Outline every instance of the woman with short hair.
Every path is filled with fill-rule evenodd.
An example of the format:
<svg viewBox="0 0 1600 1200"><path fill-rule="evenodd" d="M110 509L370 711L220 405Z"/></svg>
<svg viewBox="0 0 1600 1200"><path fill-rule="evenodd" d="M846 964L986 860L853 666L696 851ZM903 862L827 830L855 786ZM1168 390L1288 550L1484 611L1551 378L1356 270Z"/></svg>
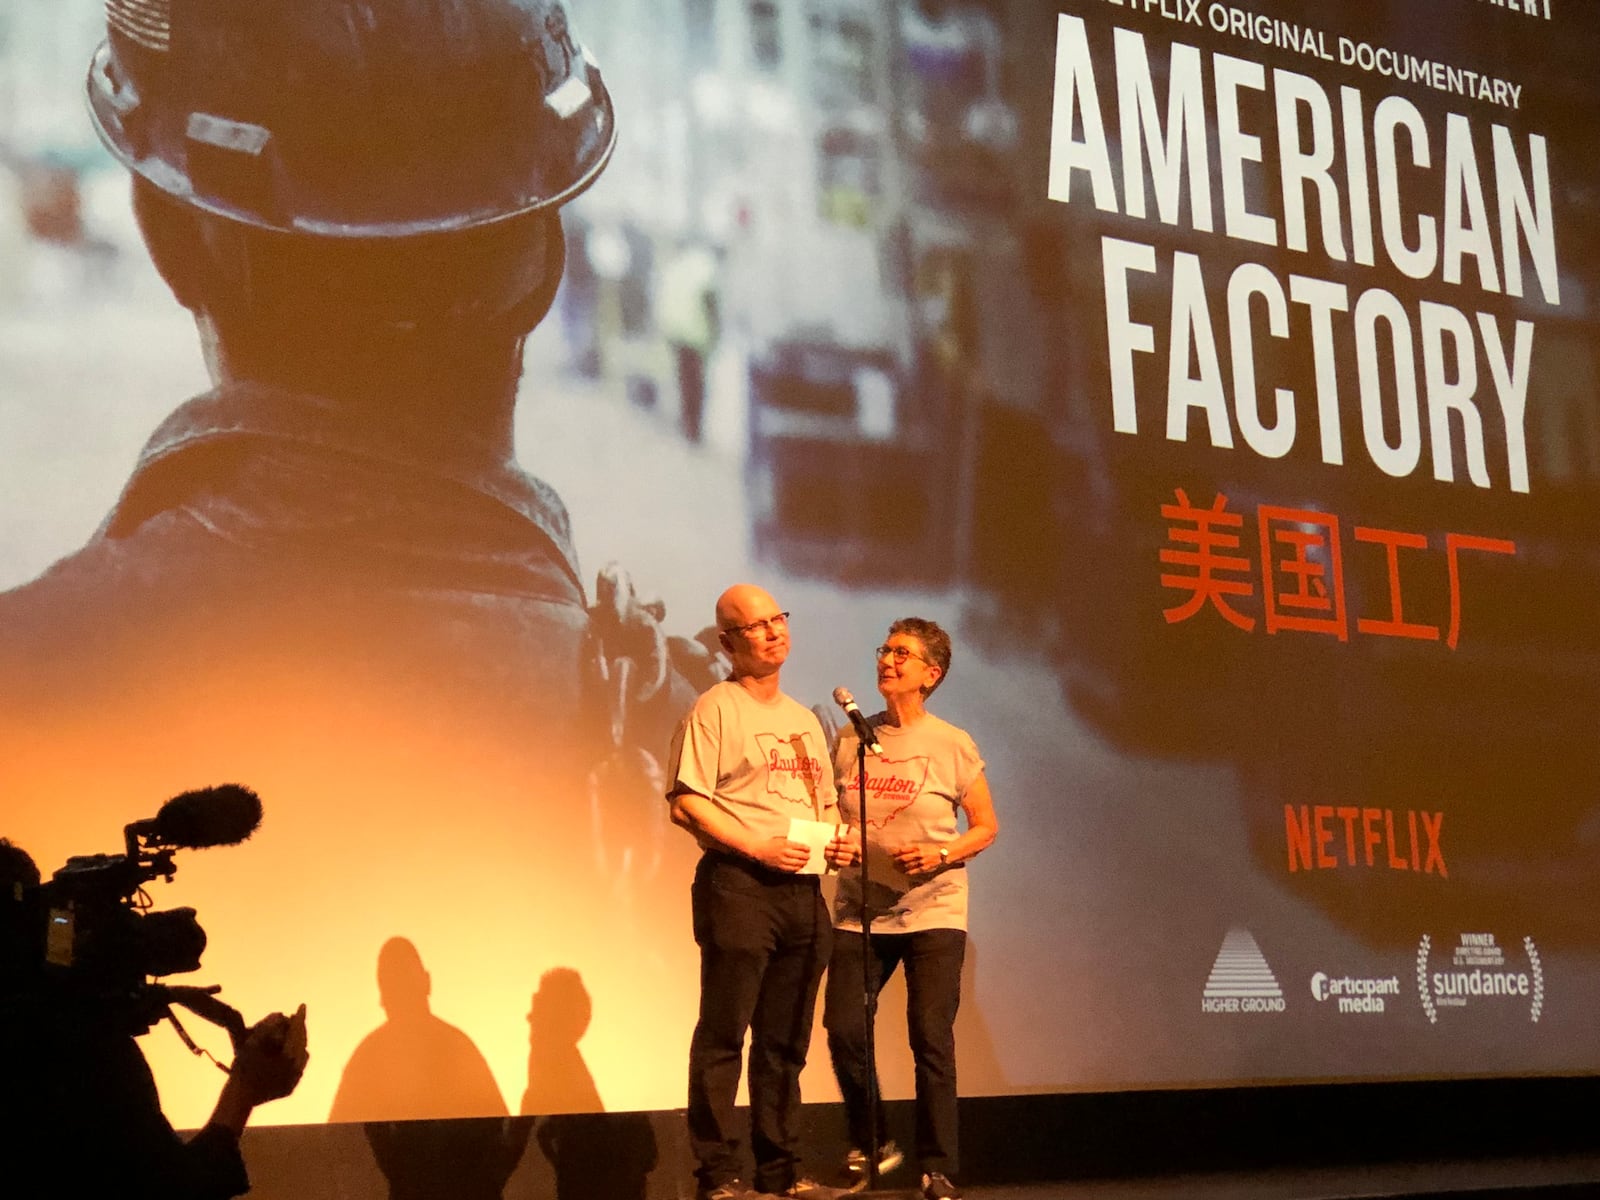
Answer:
<svg viewBox="0 0 1600 1200"><path fill-rule="evenodd" d="M845 1102L852 1146L846 1164L861 1186L866 1180L874 1117L882 1131L881 1099L875 1115L867 1098L878 1095L875 1063L867 1062L865 994L870 985L874 1014L878 993L897 967L904 965L908 992L907 1017L915 1068L917 1146L924 1200L957 1200L957 1092L954 1029L966 943L968 875L965 864L995 841L998 826L981 756L969 734L927 711L926 700L950 672L951 638L933 621L907 617L894 622L876 657L877 685L886 707L868 720L883 751L866 758L866 801L863 821L855 730L845 729L834 754L842 820L863 830L867 859L865 895L859 870L846 870L840 877L834 912L835 937L826 990L824 1021L835 1072ZM891 1171L903 1158L891 1141L880 1144L879 1172ZM862 932L863 910L869 919L869 936Z"/></svg>

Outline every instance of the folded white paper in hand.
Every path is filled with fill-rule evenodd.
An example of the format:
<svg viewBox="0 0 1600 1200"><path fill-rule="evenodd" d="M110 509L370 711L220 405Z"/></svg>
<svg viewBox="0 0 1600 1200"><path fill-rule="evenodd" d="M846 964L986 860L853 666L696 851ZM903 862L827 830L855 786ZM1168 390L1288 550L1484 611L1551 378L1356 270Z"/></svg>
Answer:
<svg viewBox="0 0 1600 1200"><path fill-rule="evenodd" d="M828 844L833 841L840 828L837 824L799 818L791 818L787 836L789 841L805 845L809 848L809 857L806 863L797 873L815 875L831 874L834 870L827 862L824 851Z"/></svg>

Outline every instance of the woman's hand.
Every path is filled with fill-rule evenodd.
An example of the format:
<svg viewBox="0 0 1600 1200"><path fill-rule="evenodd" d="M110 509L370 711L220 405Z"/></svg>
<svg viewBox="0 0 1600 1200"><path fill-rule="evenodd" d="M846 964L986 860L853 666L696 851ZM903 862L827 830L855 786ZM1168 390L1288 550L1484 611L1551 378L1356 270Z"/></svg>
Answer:
<svg viewBox="0 0 1600 1200"><path fill-rule="evenodd" d="M846 825L840 825L835 827L835 835L826 846L824 850L825 859L829 866L835 869L840 869L850 866L858 860L861 854L859 836Z"/></svg>
<svg viewBox="0 0 1600 1200"><path fill-rule="evenodd" d="M912 844L900 848L894 851L892 857L901 870L908 875L920 875L929 874L936 871L946 863L941 857L939 844Z"/></svg>

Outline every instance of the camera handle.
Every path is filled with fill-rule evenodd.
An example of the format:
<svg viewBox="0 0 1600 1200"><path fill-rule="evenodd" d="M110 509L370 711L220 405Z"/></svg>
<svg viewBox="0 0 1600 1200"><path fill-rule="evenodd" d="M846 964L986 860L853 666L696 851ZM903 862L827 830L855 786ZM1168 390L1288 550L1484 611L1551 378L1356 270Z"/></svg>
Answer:
<svg viewBox="0 0 1600 1200"><path fill-rule="evenodd" d="M184 1043L195 1054L210 1057L225 1074L230 1068L218 1061L192 1039L179 1021L171 1006L177 1004L227 1031L236 1053L243 1044L248 1030L241 1013L216 997L220 986L149 985L150 998L160 1007L160 1015L170 1021Z"/></svg>

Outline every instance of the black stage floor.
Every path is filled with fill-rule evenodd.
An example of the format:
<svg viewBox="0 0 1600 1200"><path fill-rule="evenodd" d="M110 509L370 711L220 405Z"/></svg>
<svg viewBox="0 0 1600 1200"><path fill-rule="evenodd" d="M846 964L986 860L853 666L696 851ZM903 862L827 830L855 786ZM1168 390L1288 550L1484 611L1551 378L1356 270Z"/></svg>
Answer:
<svg viewBox="0 0 1600 1200"><path fill-rule="evenodd" d="M1543 1200L1577 1200L1600 1196L1600 1157L1577 1156L1461 1162L1413 1163L1314 1169L1279 1169L1237 1173L1210 1173L1143 1179L1087 1180L1022 1185L963 1187L965 1200L1395 1200L1414 1197L1469 1197L1473 1200L1520 1200L1523 1196ZM869 1194L873 1200L912 1200L918 1192L883 1189Z"/></svg>
<svg viewBox="0 0 1600 1200"><path fill-rule="evenodd" d="M1600 1200L1600 1096L1591 1080L1571 1085L1541 1084L1370 1089L1279 1089L1253 1105L1239 1092L1198 1095L1193 1104L1179 1096L1003 1098L964 1103L962 1128L963 1186L967 1200L1395 1200L1410 1198ZM558 1164L536 1137L498 1193L502 1200L692 1200L695 1189L684 1113L674 1110L643 1114L591 1114L569 1131L581 1158L563 1154ZM471 1189L423 1190L386 1181L369 1142L372 1129L355 1124L251 1128L242 1140L254 1185L250 1200L381 1200L400 1193L456 1200ZM406 1152L388 1157L424 1166L428 1179L472 1177L487 1134L504 1139L503 1119L384 1124L385 1144ZM815 1170L846 1142L838 1105L806 1106L802 1162ZM886 1179L870 1200L912 1198L916 1179L908 1164ZM887 1122L897 1140L911 1137L909 1104L891 1102Z"/></svg>

